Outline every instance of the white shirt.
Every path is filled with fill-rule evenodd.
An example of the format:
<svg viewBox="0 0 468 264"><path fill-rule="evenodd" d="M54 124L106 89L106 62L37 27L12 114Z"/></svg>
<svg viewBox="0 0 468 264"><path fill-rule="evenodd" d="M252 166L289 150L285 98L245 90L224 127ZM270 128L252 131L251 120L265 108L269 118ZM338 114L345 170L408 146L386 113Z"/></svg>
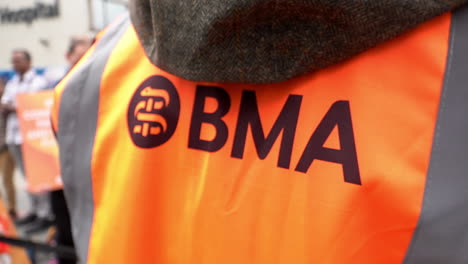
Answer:
<svg viewBox="0 0 468 264"><path fill-rule="evenodd" d="M3 95L1 99L1 103L6 104L11 104L16 107L16 96L21 93L25 93L34 92L42 90L46 88L47 84L46 80L42 77L36 74L32 69L26 72L21 80L18 74L13 77L7 84ZM22 144L22 138L20 133L18 120L16 112L13 112L8 115L7 119L6 130L6 143L10 145L18 145Z"/></svg>

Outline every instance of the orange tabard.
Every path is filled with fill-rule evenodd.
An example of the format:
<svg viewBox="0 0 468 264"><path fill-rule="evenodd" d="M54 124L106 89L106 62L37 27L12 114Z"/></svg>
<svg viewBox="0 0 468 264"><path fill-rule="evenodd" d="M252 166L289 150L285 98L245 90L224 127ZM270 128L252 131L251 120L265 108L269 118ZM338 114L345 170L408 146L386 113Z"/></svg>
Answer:
<svg viewBox="0 0 468 264"><path fill-rule="evenodd" d="M89 263L201 263L205 264L274 263L401 263L419 218L447 55L450 18L448 14L431 21L400 37L338 65L287 82L265 85L200 83L184 80L155 67L145 56L132 27L126 32L109 59L101 82L98 121L92 164L92 175L95 212L89 250ZM346 181L342 164L316 159L303 173L297 168L311 138L328 112L337 102L349 110L352 126L346 123L355 145L360 183ZM290 95L300 97L297 127L293 139L282 143L284 130L278 136L264 159L260 158L256 148L251 127L247 129L245 148L234 145L238 120L252 114L239 115L243 93L254 97L257 103L260 121L264 136L268 136ZM174 134L160 145L146 148L136 145L131 136L147 137L166 129L171 123L158 126L130 124L129 120L148 110L139 120L157 121L150 111L172 104L177 99L169 95L167 103L144 100L143 82L152 76L172 82L179 97L180 112ZM208 86L227 92L228 100L220 101L213 97L207 97L202 112L212 114L222 108L228 112L216 123L228 131L226 140L222 139L220 149L212 152L195 148L189 144L196 91ZM321 148L342 150L343 139L336 125ZM220 128L206 121L201 124L201 139L210 141L219 136ZM289 166L278 166L279 152L289 146L293 146ZM243 150L243 158L233 157L234 147ZM135 107L135 99L147 102ZM286 117L294 121L295 114Z"/></svg>

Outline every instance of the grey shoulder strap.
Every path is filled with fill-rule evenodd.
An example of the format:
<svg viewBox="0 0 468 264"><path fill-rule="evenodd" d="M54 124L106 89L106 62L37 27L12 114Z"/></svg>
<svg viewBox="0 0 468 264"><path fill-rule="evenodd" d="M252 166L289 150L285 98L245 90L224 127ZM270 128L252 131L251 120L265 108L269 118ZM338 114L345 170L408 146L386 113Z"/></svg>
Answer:
<svg viewBox="0 0 468 264"><path fill-rule="evenodd" d="M418 224L406 256L404 264L468 264L468 4L453 13L452 17L448 58L443 89L440 104L426 184L422 210Z"/></svg>
<svg viewBox="0 0 468 264"><path fill-rule="evenodd" d="M66 197L71 217L73 234L78 256L82 263L86 263L91 229L93 221L94 209L91 174L91 162L97 123L100 84L102 75L109 57L116 45L130 25L128 15L126 15L110 26L96 45L95 49L88 59L73 74L67 83L60 100L59 129L57 136L59 144L61 170Z"/></svg>

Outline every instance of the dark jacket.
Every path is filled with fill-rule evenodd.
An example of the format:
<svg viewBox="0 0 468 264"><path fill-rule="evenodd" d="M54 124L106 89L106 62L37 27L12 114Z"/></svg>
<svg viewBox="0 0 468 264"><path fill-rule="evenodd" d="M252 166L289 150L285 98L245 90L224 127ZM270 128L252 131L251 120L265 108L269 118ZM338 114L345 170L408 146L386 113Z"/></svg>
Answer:
<svg viewBox="0 0 468 264"><path fill-rule="evenodd" d="M160 68L189 80L218 82L266 83L282 81L304 74L309 73L344 60L397 36L434 17L467 3L468 0L378 0L371 1L355 0L234 0L199 1L135 0L130 2L131 18L148 56Z"/></svg>

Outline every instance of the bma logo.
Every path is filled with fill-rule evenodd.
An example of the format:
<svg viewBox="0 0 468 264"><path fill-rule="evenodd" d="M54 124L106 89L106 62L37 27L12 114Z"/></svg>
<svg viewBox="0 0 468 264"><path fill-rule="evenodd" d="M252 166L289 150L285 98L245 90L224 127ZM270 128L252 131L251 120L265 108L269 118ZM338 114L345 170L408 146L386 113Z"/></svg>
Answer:
<svg viewBox="0 0 468 264"><path fill-rule="evenodd" d="M142 83L136 91L130 103L127 116L128 120L129 131L134 144L142 148L152 148L163 144L170 139L176 129L179 117L180 109L180 103L179 96L173 84L166 78L162 76L151 76Z"/></svg>
<svg viewBox="0 0 468 264"><path fill-rule="evenodd" d="M342 166L344 181L352 184L361 185L361 181L349 101L339 100L332 104L310 136L306 144L302 146L295 146L296 130L298 126L303 95L290 94L286 100L282 108L278 113L273 125L269 131L264 128L256 93L255 91L244 90L239 101L234 101L238 106L236 123L228 124L224 118L230 111L233 102L229 93L221 87L201 85L197 85L191 115L188 134L188 148L201 151L216 152L227 145L232 148L230 154L231 158L244 159L244 152L255 150L259 159L265 159L273 149L274 144L280 144L276 167L307 174L313 162L320 161L334 163ZM134 94L128 110L128 122L130 135L135 145L144 148L152 148L162 145L170 139L176 129L180 112L180 103L179 96L173 84L163 76L152 76L143 82ZM328 148L325 144L336 126L338 131L339 149ZM208 124L215 129L214 137L210 139L202 138L203 124ZM218 103L215 111L206 111L205 105L208 100L214 100ZM299 159L292 164L293 151L300 152ZM233 133L232 143L228 143L229 132ZM253 141L253 146L247 146L249 136ZM303 122L302 127L309 124Z"/></svg>

